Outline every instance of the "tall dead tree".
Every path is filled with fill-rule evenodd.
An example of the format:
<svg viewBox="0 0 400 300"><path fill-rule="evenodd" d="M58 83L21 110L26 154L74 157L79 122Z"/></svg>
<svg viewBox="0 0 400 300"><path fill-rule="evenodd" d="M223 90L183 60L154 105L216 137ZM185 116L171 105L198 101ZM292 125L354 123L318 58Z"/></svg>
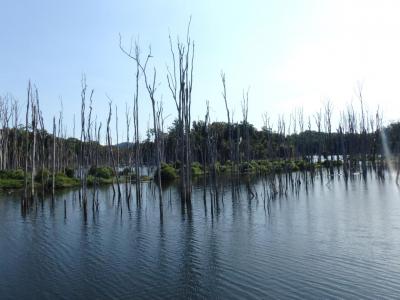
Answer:
<svg viewBox="0 0 400 300"><path fill-rule="evenodd" d="M143 65L137 60L136 56L134 56L121 47L125 54L136 61L138 64L144 77L145 86L149 96L152 108L153 120L154 140L156 156L155 158L156 162L157 174L157 184L159 191L160 217L162 220L163 214L162 196L161 173L161 157L162 155L160 137L160 120L157 105L158 107L158 102L155 95L157 89L156 82L157 75L156 68L153 68L153 74L150 79L146 68L148 62L151 57L151 48L149 48L149 53L144 64ZM138 48L137 44L136 46L137 50Z"/></svg>
<svg viewBox="0 0 400 300"><path fill-rule="evenodd" d="M40 132L39 137L40 135L40 141L39 145L41 145L41 151L39 152L40 156L39 162L40 160L41 164L41 176L42 194L44 194L45 186L45 180L46 182L48 180L44 178L45 174L44 170L45 170L46 153L45 154L46 146L46 134L44 124L43 115L40 109L39 97L36 97L37 113L38 117L37 117L39 125L40 125Z"/></svg>
<svg viewBox="0 0 400 300"><path fill-rule="evenodd" d="M36 147L37 127L37 111L36 100L34 100L38 98L38 91L36 87L35 90L34 98L31 99L31 114L32 112L31 121L33 139L32 143L31 162L32 165L31 170L31 195L33 198L35 187L34 180L36 173Z"/></svg>
<svg viewBox="0 0 400 300"><path fill-rule="evenodd" d="M248 108L249 92L249 88L246 93L243 89L243 93L242 107L243 125L243 131L245 144L244 149L244 158L247 163L250 159L250 138L249 134L248 117Z"/></svg>
<svg viewBox="0 0 400 300"><path fill-rule="evenodd" d="M233 147L232 127L230 113L227 100L226 81L226 77L224 72L222 70L221 73L221 78L223 87L222 96L224 100L227 117L228 134L229 146L229 158L232 164L233 160L233 151L234 145ZM230 169L233 171L233 168Z"/></svg>
<svg viewBox="0 0 400 300"><path fill-rule="evenodd" d="M109 105L109 112L107 122L107 143L109 150L110 157L113 170L116 177L117 182L118 194L118 198L121 199L121 193L119 176L118 171L116 166L116 162L114 156L111 137L110 125L112 114L112 103L110 100Z"/></svg>
<svg viewBox="0 0 400 300"><path fill-rule="evenodd" d="M362 90L362 85L358 85L358 96L360 103L361 116L360 117L360 124L361 144L360 146L361 150L360 152L361 156L361 160L362 170L365 175L366 171L367 151L367 124L363 99Z"/></svg>
<svg viewBox="0 0 400 300"><path fill-rule="evenodd" d="M132 157L131 153L130 136L130 126L131 122L130 109L126 103L125 109L126 127L126 138L128 154L127 160L128 172L129 173L125 174L126 178L126 197L129 205L130 202L131 192L131 175Z"/></svg>
<svg viewBox="0 0 400 300"><path fill-rule="evenodd" d="M321 133L322 115L321 110L317 112L313 115L316 124L318 135L318 163L321 163Z"/></svg>
<svg viewBox="0 0 400 300"><path fill-rule="evenodd" d="M115 117L116 135L116 147L117 157L116 162L117 160L117 165L116 167L118 172L120 165L120 159L119 142L119 137L118 120L118 109L116 104L115 106Z"/></svg>
<svg viewBox="0 0 400 300"><path fill-rule="evenodd" d="M13 168L16 169L20 167L19 156L20 150L19 152L18 141L18 135L19 115L19 106L17 100L14 99L13 106L13 112L14 116L13 123L13 129L14 133L13 138L13 157L12 155L13 163Z"/></svg>
<svg viewBox="0 0 400 300"><path fill-rule="evenodd" d="M54 199L55 189L55 182L56 164L56 123L54 115L53 118L53 134L52 159L52 195Z"/></svg>
<svg viewBox="0 0 400 300"><path fill-rule="evenodd" d="M173 70L168 69L168 73L167 78L170 91L175 102L178 115L178 149L180 149L179 158L181 163L180 172L181 198L184 203L188 206L191 206L191 193L192 189L191 182L191 144L190 140L191 118L191 108L193 80L194 45L194 43L190 38L190 21L189 23L186 39L186 43L181 43L178 38L176 51L173 47L171 37L169 38L172 57Z"/></svg>
<svg viewBox="0 0 400 300"><path fill-rule="evenodd" d="M30 104L32 97L32 88L30 80L28 84L27 95L26 118L25 119L25 162L24 187L25 185L24 192L24 196L26 202L28 197L27 191L28 189L28 178L29 148L29 118Z"/></svg>
<svg viewBox="0 0 400 300"><path fill-rule="evenodd" d="M139 124L139 81L140 77L141 67L140 49L137 43L135 43L135 54L132 53L132 45L128 52L122 45L122 39L120 35L119 46L122 52L129 58L135 61L136 66L135 75L135 86L133 106L133 118L134 140L134 144L135 156L134 160L135 164L135 171L136 193L136 200L138 205L140 205L141 199L141 190L140 153L140 147ZM147 58L145 63L144 68L146 67L148 58Z"/></svg>
<svg viewBox="0 0 400 300"><path fill-rule="evenodd" d="M325 105L324 119L325 131L326 131L328 135L327 142L327 151L329 155L329 166L330 174L333 175L333 163L332 165L333 160L332 145L333 144L332 137L332 112L333 108L331 102L328 100Z"/></svg>

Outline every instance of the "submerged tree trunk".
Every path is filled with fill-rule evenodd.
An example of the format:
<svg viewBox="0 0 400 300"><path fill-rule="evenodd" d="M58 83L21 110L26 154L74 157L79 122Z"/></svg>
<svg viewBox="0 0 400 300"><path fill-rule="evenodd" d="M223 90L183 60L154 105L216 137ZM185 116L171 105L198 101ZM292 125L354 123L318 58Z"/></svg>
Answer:
<svg viewBox="0 0 400 300"><path fill-rule="evenodd" d="M24 193L25 191L24 197L25 195L25 201L27 201L28 196L27 192L28 188L28 167L29 147L29 119L29 111L30 103L32 95L31 87L31 83L29 82L28 86L27 99L26 113L25 132L25 136L26 134L25 141L25 172L24 176L25 182L24 187L25 185Z"/></svg>
<svg viewBox="0 0 400 300"><path fill-rule="evenodd" d="M55 181L56 165L55 161L56 151L56 126L55 117L53 117L53 144L52 162L52 195L54 199L55 189Z"/></svg>
<svg viewBox="0 0 400 300"><path fill-rule="evenodd" d="M116 177L118 192L118 198L121 199L121 193L119 175L116 166L116 164L113 152L111 139L110 126L111 119L112 113L112 104L110 101L109 106L109 113L107 123L107 144L108 144L111 161L112 166L114 173L114 174Z"/></svg>

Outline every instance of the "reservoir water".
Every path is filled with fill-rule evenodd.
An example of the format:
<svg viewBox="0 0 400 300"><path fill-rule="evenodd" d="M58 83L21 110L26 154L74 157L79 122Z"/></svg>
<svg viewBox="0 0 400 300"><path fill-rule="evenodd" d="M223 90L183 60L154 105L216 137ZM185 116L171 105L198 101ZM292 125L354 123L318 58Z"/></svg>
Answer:
<svg viewBox="0 0 400 300"><path fill-rule="evenodd" d="M232 197L231 186L226 182L220 193L218 210L210 211L210 196L207 190L207 207L204 207L202 184L194 186L191 212L183 209L175 185L164 188L163 220L160 220L158 197L154 193L154 186L148 183L143 184L143 199L140 208L133 199L129 211L123 198L120 203L114 196L110 187L100 189L98 194L99 206L93 212L91 204L91 190L89 190L89 207L86 220L76 190L68 190L58 193L55 198L38 199L27 212L21 211L20 193L3 193L0 197L0 299L250 299L278 298L283 299L328 299L344 298L385 299L398 298L400 294L400 190L391 176L382 181L371 171L364 177L357 174L347 180L337 172L333 178L324 173L316 175L313 183L305 184L301 176L295 180L297 188L289 187L285 195L278 195L269 200L264 197L265 185L259 177L251 180L254 197L250 196L243 182L236 197Z"/></svg>

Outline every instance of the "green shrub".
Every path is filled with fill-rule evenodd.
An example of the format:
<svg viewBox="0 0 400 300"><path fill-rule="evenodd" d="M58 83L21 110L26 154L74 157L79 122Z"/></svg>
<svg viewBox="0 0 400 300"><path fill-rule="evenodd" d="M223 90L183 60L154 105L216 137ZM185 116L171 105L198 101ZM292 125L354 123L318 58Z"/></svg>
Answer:
<svg viewBox="0 0 400 300"><path fill-rule="evenodd" d="M177 170L172 166L168 164L162 164L161 169L161 180L164 182L171 181L177 178L178 177Z"/></svg>
<svg viewBox="0 0 400 300"><path fill-rule="evenodd" d="M79 179L71 178L62 173L58 173L55 177L55 187L58 188L65 188L79 186L80 184L80 183Z"/></svg>
<svg viewBox="0 0 400 300"><path fill-rule="evenodd" d="M65 171L65 175L70 178L74 178L75 173L73 169L71 168L66 168Z"/></svg>
<svg viewBox="0 0 400 300"><path fill-rule="evenodd" d="M176 169L179 170L181 166L181 162L178 160L174 162L172 166L174 166L172 167Z"/></svg>
<svg viewBox="0 0 400 300"><path fill-rule="evenodd" d="M253 165L251 163L247 162L243 162L239 165L239 169L240 173L247 173L255 171L255 169Z"/></svg>
<svg viewBox="0 0 400 300"><path fill-rule="evenodd" d="M192 165L191 169L193 177L194 176L199 176L204 174L203 168L202 167L200 163L198 162L193 162Z"/></svg>
<svg viewBox="0 0 400 300"><path fill-rule="evenodd" d="M217 162L216 167L217 172L225 173L226 172L232 168L228 165L222 165L218 163Z"/></svg>
<svg viewBox="0 0 400 300"><path fill-rule="evenodd" d="M89 172L88 174L92 176L101 178L108 179L112 178L114 174L113 170L109 167L97 167L92 166L89 170Z"/></svg>
<svg viewBox="0 0 400 300"><path fill-rule="evenodd" d="M24 183L24 181L23 180L15 179L7 179L1 178L0 181L0 189L18 189L23 187Z"/></svg>
<svg viewBox="0 0 400 300"><path fill-rule="evenodd" d="M35 181L41 183L46 183L50 175L50 172L45 168L40 170L39 170L35 176Z"/></svg>
<svg viewBox="0 0 400 300"><path fill-rule="evenodd" d="M300 160L296 162L296 164L299 170L302 171L306 170L308 167L308 163L304 160Z"/></svg>
<svg viewBox="0 0 400 300"><path fill-rule="evenodd" d="M21 169L18 169L14 170L1 170L0 173L0 178L5 179L10 179L23 180L25 177L24 171Z"/></svg>

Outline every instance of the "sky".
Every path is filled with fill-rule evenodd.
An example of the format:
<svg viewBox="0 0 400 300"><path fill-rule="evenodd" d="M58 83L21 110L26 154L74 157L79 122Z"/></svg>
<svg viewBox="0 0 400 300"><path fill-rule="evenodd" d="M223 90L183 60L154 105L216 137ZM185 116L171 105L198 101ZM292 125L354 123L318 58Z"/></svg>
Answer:
<svg viewBox="0 0 400 300"><path fill-rule="evenodd" d="M150 44L153 56L149 64L157 68L157 99L162 99L167 125L176 117L175 105L167 86L166 66L171 64L168 36L184 38L190 16L192 17L190 32L195 44L194 77L192 100L192 120L204 119L206 99L210 101L212 121L226 121L220 74L222 69L226 75L228 102L234 113L234 120L241 120L241 105L243 90L249 89L249 121L259 128L263 125L262 115L267 112L275 126L279 114L288 116L297 108L303 107L305 115L312 115L329 100L333 105L335 119L348 104L359 105L355 90L362 84L364 101L371 113L380 107L386 121L392 121L400 119L398 86L400 65L400 1L337 0L225 1L206 0L202 1L162 0L133 1L123 0L108 1L104 0L0 0L0 95L11 93L23 104L26 100L26 90L29 79L37 86L47 129L51 127L52 117L59 114L61 101L68 134L72 136L72 120L75 112L77 120L80 114L81 77L85 73L89 89L94 89L94 112L104 125L107 115L108 95L118 107L119 115L120 140L125 134L125 105L133 106L135 64L119 50L119 33L128 47L132 38L138 40L144 57ZM140 130L143 137L147 128L152 121L150 101L145 91L140 89Z"/></svg>

